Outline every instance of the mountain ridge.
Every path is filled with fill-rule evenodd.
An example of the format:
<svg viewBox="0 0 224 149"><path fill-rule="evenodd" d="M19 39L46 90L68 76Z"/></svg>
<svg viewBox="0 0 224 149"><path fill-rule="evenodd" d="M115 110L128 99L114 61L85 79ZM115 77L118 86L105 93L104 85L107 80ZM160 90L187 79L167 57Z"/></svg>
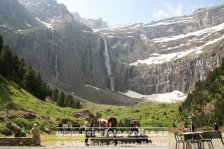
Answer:
<svg viewBox="0 0 224 149"><path fill-rule="evenodd" d="M21 57L22 57L42 74L44 79L52 85L68 92L75 92L83 86L90 85L105 89L111 89L111 80L114 80L115 91L125 92L131 90L145 95L170 92L177 90L186 93L190 92L194 87L195 82L202 78L206 77L207 72L215 68L223 56L222 40L217 41L222 38L223 30L223 26L216 32L213 28L223 23L224 17L223 5L216 7L203 9L196 11L190 16L178 17L150 23L129 24L122 27L111 27L92 31L92 29L79 22L75 21L71 13L69 13L65 6L55 3L55 1L41 0L36 4L36 0L31 0L35 5L29 5L28 9L38 23L42 25L38 27L25 30L6 30L2 23L0 29L5 38L6 44L10 43L12 49ZM138 60L143 60L150 58L156 60L166 58L168 53L175 57L184 56L177 59L158 64L149 64L139 63ZM181 35L181 38L170 40L170 39ZM134 62L138 62L136 66L129 65ZM108 73L108 64L110 65L111 73ZM20 0L25 4L28 0ZM209 46L211 50L204 50ZM201 31L200 36L196 33ZM161 39L165 37L167 41ZM209 41L214 42L209 45ZM196 50L199 54L194 54ZM107 54L104 53L107 48ZM192 52L188 51L192 48ZM109 55L109 63L107 58ZM208 32L203 31L208 29Z"/></svg>

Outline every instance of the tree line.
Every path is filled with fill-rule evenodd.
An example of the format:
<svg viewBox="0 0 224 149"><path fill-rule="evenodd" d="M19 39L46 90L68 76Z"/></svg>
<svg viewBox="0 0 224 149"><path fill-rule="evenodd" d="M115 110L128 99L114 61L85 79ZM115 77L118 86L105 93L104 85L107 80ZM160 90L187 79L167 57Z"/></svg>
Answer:
<svg viewBox="0 0 224 149"><path fill-rule="evenodd" d="M195 122L198 127L211 126L215 123L219 124L220 126L224 126L224 115L223 117L224 109L224 57L222 60L222 65L214 70L208 73L207 78L205 81L200 81L196 82L195 88L192 92L188 94L186 101L181 104L179 108L179 112L185 117L192 115Z"/></svg>
<svg viewBox="0 0 224 149"><path fill-rule="evenodd" d="M31 65L26 64L24 59L21 59L14 53L12 51L9 47L4 45L2 36L0 34L0 75L14 82L36 97L41 100L46 100L46 97L51 97L52 100L56 102L58 106L65 107L71 107L76 108L80 107L80 102L76 99L73 98L73 96L65 94L64 92L60 92L56 89L51 89L47 84L41 77L40 73L38 73L33 69Z"/></svg>

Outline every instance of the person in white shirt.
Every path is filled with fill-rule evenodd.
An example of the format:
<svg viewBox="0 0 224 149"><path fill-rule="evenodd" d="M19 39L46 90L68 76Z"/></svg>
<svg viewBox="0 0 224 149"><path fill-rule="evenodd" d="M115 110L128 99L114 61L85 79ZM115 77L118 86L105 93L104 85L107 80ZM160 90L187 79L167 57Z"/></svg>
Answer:
<svg viewBox="0 0 224 149"><path fill-rule="evenodd" d="M91 133L93 125L93 119L91 118L86 118L86 120L84 124L86 136L85 134L85 145L88 146L89 146L88 141L89 137L93 136L92 135L92 131Z"/></svg>

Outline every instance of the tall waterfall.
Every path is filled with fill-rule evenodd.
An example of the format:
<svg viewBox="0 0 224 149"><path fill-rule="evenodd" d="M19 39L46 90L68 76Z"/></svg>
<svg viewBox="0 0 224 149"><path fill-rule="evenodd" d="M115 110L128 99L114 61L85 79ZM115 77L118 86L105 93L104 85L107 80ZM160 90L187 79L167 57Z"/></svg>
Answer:
<svg viewBox="0 0 224 149"><path fill-rule="evenodd" d="M112 74L110 62L110 58L108 52L107 43L105 38L103 38L105 47L104 55L105 59L105 64L107 69L107 73L109 77L110 81L110 88L113 92L114 90L114 80Z"/></svg>
<svg viewBox="0 0 224 149"><path fill-rule="evenodd" d="M167 92L171 91L170 90L170 73L172 70L172 66L171 62L167 62L167 77L166 75L167 79L167 83L166 81L167 85Z"/></svg>
<svg viewBox="0 0 224 149"><path fill-rule="evenodd" d="M159 81L160 70L160 67L158 66L156 78L157 78L156 91L157 94L159 90L160 79Z"/></svg>
<svg viewBox="0 0 224 149"><path fill-rule="evenodd" d="M54 52L54 67L55 77L58 81L59 79L58 64L58 55L57 50L56 46L57 48L57 43L55 41L54 35L54 31L53 24L51 29L52 37L52 48Z"/></svg>

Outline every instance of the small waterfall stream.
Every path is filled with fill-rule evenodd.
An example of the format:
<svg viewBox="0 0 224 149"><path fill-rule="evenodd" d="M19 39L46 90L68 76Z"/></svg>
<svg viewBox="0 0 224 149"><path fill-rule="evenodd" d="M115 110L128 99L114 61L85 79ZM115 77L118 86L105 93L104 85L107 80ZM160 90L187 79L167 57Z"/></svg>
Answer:
<svg viewBox="0 0 224 149"><path fill-rule="evenodd" d="M103 38L104 42L105 49L104 54L105 60L105 64L107 69L107 73L109 77L110 81L110 88L113 92L114 90L114 80L112 74L110 62L110 58L108 53L107 42L105 38Z"/></svg>
<svg viewBox="0 0 224 149"><path fill-rule="evenodd" d="M159 89L160 80L159 79L160 71L160 67L158 65L157 71L157 75L156 76L157 80L156 89L156 93L158 93Z"/></svg>
<svg viewBox="0 0 224 149"><path fill-rule="evenodd" d="M196 60L196 65L198 68L199 76L201 81L204 81L206 79L206 75L205 66L203 58L199 58L201 59Z"/></svg>
<svg viewBox="0 0 224 149"><path fill-rule="evenodd" d="M54 52L54 67L55 77L58 81L59 79L58 64L58 58L57 47L57 43L55 42L54 31L53 25L52 26L51 30L52 38L52 48ZM51 20L51 24L53 24L53 22Z"/></svg>
<svg viewBox="0 0 224 149"><path fill-rule="evenodd" d="M218 68L220 65L220 58L218 53L216 53L216 62Z"/></svg>
<svg viewBox="0 0 224 149"><path fill-rule="evenodd" d="M171 91L170 90L170 72L172 71L172 67L171 62L167 62L167 77L166 75L167 79L167 83L166 81L167 85L167 92Z"/></svg>

